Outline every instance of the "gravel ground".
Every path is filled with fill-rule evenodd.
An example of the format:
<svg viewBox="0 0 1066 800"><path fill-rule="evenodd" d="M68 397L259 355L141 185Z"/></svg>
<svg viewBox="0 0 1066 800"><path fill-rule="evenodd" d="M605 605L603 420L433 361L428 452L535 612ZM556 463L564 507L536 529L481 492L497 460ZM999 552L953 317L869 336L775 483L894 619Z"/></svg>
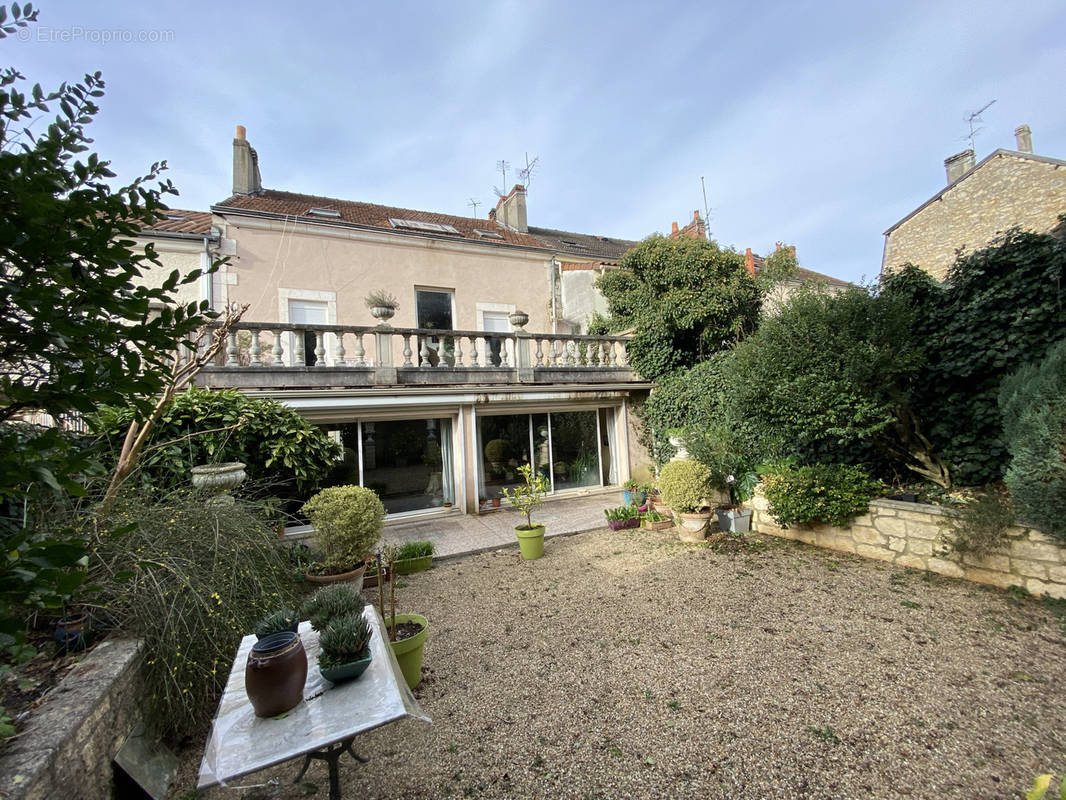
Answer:
<svg viewBox="0 0 1066 800"><path fill-rule="evenodd" d="M678 544L666 533L604 530L547 542L544 559L524 563L513 549L444 564L405 579L398 606L426 613L431 622L423 683L415 693L434 723L400 722L358 738L356 751L372 759L367 765L341 762L345 798L528 797L593 798L1020 798L1037 773L1066 769L1066 609L975 586L781 540L764 540L730 552ZM293 786L298 761L235 782L246 786L279 777L281 788L245 793L249 796L304 798L313 788ZM194 786L201 750L187 752L175 798ZM307 776L326 797L326 768L317 762ZM233 798L241 793L213 788L203 798Z"/></svg>

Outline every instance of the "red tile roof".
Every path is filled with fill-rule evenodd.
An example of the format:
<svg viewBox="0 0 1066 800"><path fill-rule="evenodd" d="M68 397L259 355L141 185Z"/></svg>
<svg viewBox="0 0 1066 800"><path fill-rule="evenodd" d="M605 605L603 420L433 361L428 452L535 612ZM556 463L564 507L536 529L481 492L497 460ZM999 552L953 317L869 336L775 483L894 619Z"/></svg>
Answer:
<svg viewBox="0 0 1066 800"><path fill-rule="evenodd" d="M452 226L460 233L451 237L491 244L508 244L544 250L545 245L533 237L516 232L492 220L461 217L444 214L274 190L265 190L262 194L254 196L235 195L211 208L222 215L227 211L245 211L299 217L318 223L347 224L379 228L400 234L421 236L430 235L445 236L449 234L416 231L393 227L389 218ZM339 219L307 214L311 208L329 209L339 212ZM498 234L500 238L479 236L476 230Z"/></svg>
<svg viewBox="0 0 1066 800"><path fill-rule="evenodd" d="M210 235L212 214L208 212L174 209L168 209L162 212L166 217L145 230L147 232L174 233L180 233L200 235Z"/></svg>

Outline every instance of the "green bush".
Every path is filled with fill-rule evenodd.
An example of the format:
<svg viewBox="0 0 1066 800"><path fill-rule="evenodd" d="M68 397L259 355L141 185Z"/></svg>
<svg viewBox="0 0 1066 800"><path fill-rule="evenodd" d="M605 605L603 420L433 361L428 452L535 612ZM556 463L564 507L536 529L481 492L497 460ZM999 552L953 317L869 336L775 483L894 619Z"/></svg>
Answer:
<svg viewBox="0 0 1066 800"><path fill-rule="evenodd" d="M811 466L774 468L763 476L763 492L769 503L769 512L783 528L794 524L825 523L840 527L847 526L851 520L867 511L871 500L881 494L884 488L882 482L870 477L862 467L834 464L816 464Z"/></svg>
<svg viewBox="0 0 1066 800"><path fill-rule="evenodd" d="M696 461L687 460L668 462L660 471L659 486L663 501L668 506L674 510L683 513L692 513L698 511L709 500L714 489L711 471L704 465Z"/></svg>
<svg viewBox="0 0 1066 800"><path fill-rule="evenodd" d="M1006 545L1008 529L1013 525L1014 517L1010 499L1001 492L986 490L972 500L964 504L948 518L944 526L945 542L948 551L982 558L1000 550Z"/></svg>
<svg viewBox="0 0 1066 800"><path fill-rule="evenodd" d="M1061 342L1049 350L1046 358L1039 364L1025 366L1004 380L1000 390L999 402L1010 459L1005 481L1023 518L1049 535L1066 543L1066 342Z"/></svg>
<svg viewBox="0 0 1066 800"><path fill-rule="evenodd" d="M357 486L328 487L315 495L302 507L301 512L308 517L314 529L315 542L322 556L322 566L327 574L339 574L358 568L371 554L381 535L385 511L379 497L372 490Z"/></svg>
<svg viewBox="0 0 1066 800"><path fill-rule="evenodd" d="M176 738L201 731L209 721L228 678L234 654L242 636L252 632L265 615L294 601L289 562L279 546L275 530L256 510L241 501L224 508L208 506L193 492L178 492L159 500L135 496L122 496L108 520L101 520L101 531L109 524L128 526L124 533L96 537L91 553L89 582L99 587L92 601L125 631L144 640L143 678L145 689L143 707L148 721L165 735Z"/></svg>
<svg viewBox="0 0 1066 800"><path fill-rule="evenodd" d="M143 482L153 486L172 486L187 481L190 469L198 464L237 461L245 463L251 482L264 485L274 494L307 494L335 466L342 453L341 448L320 428L307 421L294 410L274 400L249 397L235 390L194 389L178 394L164 413L151 437L140 465ZM90 423L112 452L118 452L134 409L106 407L90 418Z"/></svg>

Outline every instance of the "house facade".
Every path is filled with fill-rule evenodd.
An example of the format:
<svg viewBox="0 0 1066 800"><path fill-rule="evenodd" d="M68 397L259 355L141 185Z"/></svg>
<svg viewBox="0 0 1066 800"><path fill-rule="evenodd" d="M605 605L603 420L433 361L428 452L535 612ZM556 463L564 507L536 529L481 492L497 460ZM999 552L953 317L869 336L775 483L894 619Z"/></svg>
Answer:
<svg viewBox="0 0 1066 800"><path fill-rule="evenodd" d="M517 467L527 462L548 478L553 495L582 494L619 486L646 457L640 451L629 406L650 387L628 368L625 337L582 337L579 324L565 323L557 249L535 236L516 213L525 209L516 192L502 199L491 219L473 219L263 188L258 157L240 128L234 142L233 194L210 209L206 252L229 260L203 289L217 308L230 302L249 306L221 361L200 374L198 384L278 399L328 431L344 451L329 481L365 485L379 492L392 519L450 513L480 513L504 487L518 485ZM398 303L393 317L375 319L364 300L372 291L394 295ZM193 222L174 219L159 224L150 234L157 242L167 226Z"/></svg>
<svg viewBox="0 0 1066 800"><path fill-rule="evenodd" d="M1058 215L1066 213L1066 161L1033 154L1031 131L1026 124L1015 129L1016 150L998 149L976 164L974 150L966 150L945 160L947 186L886 231L882 272L891 271L911 262L938 280L944 280L960 248L972 251L985 247L999 234L1014 226L1039 233L1050 232L1059 225Z"/></svg>

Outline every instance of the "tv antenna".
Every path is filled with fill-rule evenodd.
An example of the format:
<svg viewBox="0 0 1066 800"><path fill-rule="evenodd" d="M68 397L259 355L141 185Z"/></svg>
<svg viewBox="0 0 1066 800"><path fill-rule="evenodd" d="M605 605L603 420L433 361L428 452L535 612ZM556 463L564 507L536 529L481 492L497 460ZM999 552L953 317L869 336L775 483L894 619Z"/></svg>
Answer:
<svg viewBox="0 0 1066 800"><path fill-rule="evenodd" d="M477 219L477 206L481 204L481 203L473 198L469 198L468 206L473 208L473 217Z"/></svg>
<svg viewBox="0 0 1066 800"><path fill-rule="evenodd" d="M508 185L507 176L507 171L511 165L505 160L498 160L495 167L501 172L503 179L502 184L506 190Z"/></svg>
<svg viewBox="0 0 1066 800"><path fill-rule="evenodd" d="M704 176L700 176L701 186L705 209L705 222L707 237L710 238L710 227L709 222L710 220L709 207L707 199Z"/></svg>
<svg viewBox="0 0 1066 800"><path fill-rule="evenodd" d="M519 176L524 186L528 189L529 185L532 181L533 173L539 161L539 156L535 156L532 160L529 160L528 151L525 155L525 168L519 171Z"/></svg>
<svg viewBox="0 0 1066 800"><path fill-rule="evenodd" d="M985 111L997 101L993 99L980 109L972 113L966 118L969 128L969 134L967 138L969 145L969 149L974 150L975 144L974 144L976 135L981 132L983 128L975 126L975 123L979 123L983 121L980 116Z"/></svg>

